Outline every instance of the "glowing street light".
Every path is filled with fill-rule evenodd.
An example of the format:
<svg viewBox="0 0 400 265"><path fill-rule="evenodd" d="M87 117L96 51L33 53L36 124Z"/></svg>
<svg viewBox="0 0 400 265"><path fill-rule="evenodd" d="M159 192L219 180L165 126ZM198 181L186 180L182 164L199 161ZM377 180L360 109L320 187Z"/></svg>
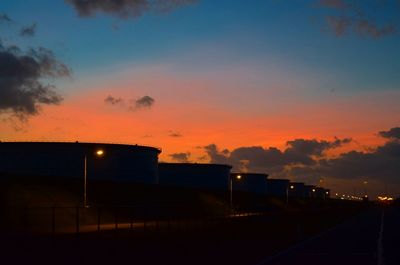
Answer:
<svg viewBox="0 0 400 265"><path fill-rule="evenodd" d="M85 152L84 161L84 183L83 206L86 208L88 208L87 199L87 155ZM104 150L100 149L97 149L95 153L96 156L101 157L104 155Z"/></svg>
<svg viewBox="0 0 400 265"><path fill-rule="evenodd" d="M291 184L290 189L294 189L294 185L292 185Z"/></svg>
<svg viewBox="0 0 400 265"><path fill-rule="evenodd" d="M229 188L230 194L230 208L232 214L233 212L233 179L234 178L230 177L230 190ZM242 176L239 174L235 176L236 181L237 180L241 180Z"/></svg>

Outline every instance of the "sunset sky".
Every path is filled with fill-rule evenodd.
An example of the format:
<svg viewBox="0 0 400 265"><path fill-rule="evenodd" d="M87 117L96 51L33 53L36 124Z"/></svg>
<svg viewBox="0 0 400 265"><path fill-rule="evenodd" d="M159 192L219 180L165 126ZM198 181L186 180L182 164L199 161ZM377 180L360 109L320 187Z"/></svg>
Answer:
<svg viewBox="0 0 400 265"><path fill-rule="evenodd" d="M358 0L353 1L337 0L286 1L274 0L127 0L123 1L107 0L15 0L0 2L0 141L92 141L149 145L163 148L159 160L225 163L233 164L235 170L271 173L271 177L283 177L331 187L333 192L361 194L365 190L373 196L384 193L400 195L400 14L400 1ZM15 63L25 62L28 57L36 61L37 72L33 73Z"/></svg>

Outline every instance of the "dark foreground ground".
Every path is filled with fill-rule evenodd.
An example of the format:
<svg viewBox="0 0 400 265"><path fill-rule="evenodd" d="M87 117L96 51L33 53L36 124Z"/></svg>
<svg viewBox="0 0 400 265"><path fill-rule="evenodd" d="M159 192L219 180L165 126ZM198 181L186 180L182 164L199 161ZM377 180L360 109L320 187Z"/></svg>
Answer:
<svg viewBox="0 0 400 265"><path fill-rule="evenodd" d="M377 264L379 255L385 260L385 264L398 264L399 232L397 225L400 221L399 209L385 208L382 243L383 252L377 251L379 234L381 228L382 208L360 205L329 208L274 212L263 216L234 217L200 220L182 220L163 228L152 226L146 228L122 229L80 234L79 236L73 234L53 237L45 237L21 235L17 236L3 233L1 240L1 264L168 264L308 264ZM309 239L322 234L315 239Z"/></svg>
<svg viewBox="0 0 400 265"><path fill-rule="evenodd" d="M318 264L359 264L368 265L373 264L384 265L396 265L400 264L400 209L391 207L381 207L372 209L349 220L309 240L296 245L289 249L271 257L267 257L258 263L258 265L271 264L279 265L300 264L307 264L311 265Z"/></svg>

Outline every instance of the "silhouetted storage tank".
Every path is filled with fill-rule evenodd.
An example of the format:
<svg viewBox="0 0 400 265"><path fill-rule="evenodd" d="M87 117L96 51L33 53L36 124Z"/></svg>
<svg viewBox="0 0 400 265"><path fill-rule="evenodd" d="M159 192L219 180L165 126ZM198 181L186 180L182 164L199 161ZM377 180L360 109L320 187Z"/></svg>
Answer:
<svg viewBox="0 0 400 265"><path fill-rule="evenodd" d="M177 186L221 191L227 191L229 187L230 170L231 166L227 165L215 164L182 163L181 163L158 163L159 175L159 183L162 185Z"/></svg>
<svg viewBox="0 0 400 265"><path fill-rule="evenodd" d="M316 198L322 199L326 199L327 197L327 193L326 195L327 190L321 187L316 187L316 193L315 191Z"/></svg>
<svg viewBox="0 0 400 265"><path fill-rule="evenodd" d="M326 199L330 199L330 189L325 189L325 197Z"/></svg>
<svg viewBox="0 0 400 265"><path fill-rule="evenodd" d="M267 194L271 196L280 197L284 197L288 196L289 180L285 179L268 179L267 182Z"/></svg>
<svg viewBox="0 0 400 265"><path fill-rule="evenodd" d="M157 167L160 150L156 148L144 146L115 144L87 143L32 142L0 142L0 173L23 176L47 176L70 177L84 177L85 156L87 163L87 175L89 179L138 182L143 183L156 184L158 181L158 172Z"/></svg>
<svg viewBox="0 0 400 265"><path fill-rule="evenodd" d="M289 185L289 197L296 198L300 198L302 199L306 197L305 194L306 193L305 188L305 184L300 182L290 182Z"/></svg>
<svg viewBox="0 0 400 265"><path fill-rule="evenodd" d="M232 182L232 187L234 191L249 192L249 193L264 194L267 192L267 180L268 174L248 173L233 173L231 174Z"/></svg>
<svg viewBox="0 0 400 265"><path fill-rule="evenodd" d="M305 194L306 198L316 198L316 186L312 185L305 185Z"/></svg>

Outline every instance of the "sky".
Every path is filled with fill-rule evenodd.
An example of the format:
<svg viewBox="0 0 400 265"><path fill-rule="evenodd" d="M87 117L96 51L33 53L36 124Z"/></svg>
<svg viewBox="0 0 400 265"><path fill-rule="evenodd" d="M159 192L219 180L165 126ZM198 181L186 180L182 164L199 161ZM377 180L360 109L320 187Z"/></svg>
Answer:
<svg viewBox="0 0 400 265"><path fill-rule="evenodd" d="M359 195L366 192L373 196L380 194L399 196L400 192L400 68L400 2L396 0L311 0L307 1L259 0L96 0L16 0L0 2L0 141L68 141L122 143L156 146L162 149L160 160L171 162L228 163L234 166L233 171L268 173L272 178L285 178L329 187L334 192Z"/></svg>

